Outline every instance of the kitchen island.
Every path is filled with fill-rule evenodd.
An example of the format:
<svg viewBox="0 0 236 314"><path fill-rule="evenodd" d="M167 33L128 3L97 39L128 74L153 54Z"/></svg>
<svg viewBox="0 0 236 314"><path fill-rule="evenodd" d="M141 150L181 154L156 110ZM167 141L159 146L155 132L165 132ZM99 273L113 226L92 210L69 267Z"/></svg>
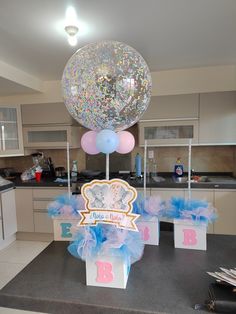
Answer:
<svg viewBox="0 0 236 314"><path fill-rule="evenodd" d="M208 251L202 251L174 249L173 232L161 232L160 246L145 246L143 258L132 266L126 290L119 289L92 287L86 286L85 279L85 263L71 256L67 251L68 242L53 242L20 273L0 291L0 306L51 313L94 313L108 314L113 313L125 314L132 313L166 313L189 314L197 312L193 308L195 304L203 303L207 297L209 284L214 281L211 277L207 275L205 271L215 271L221 266L228 268L235 267L236 253L236 236L208 235ZM197 313L207 313L202 310Z"/></svg>

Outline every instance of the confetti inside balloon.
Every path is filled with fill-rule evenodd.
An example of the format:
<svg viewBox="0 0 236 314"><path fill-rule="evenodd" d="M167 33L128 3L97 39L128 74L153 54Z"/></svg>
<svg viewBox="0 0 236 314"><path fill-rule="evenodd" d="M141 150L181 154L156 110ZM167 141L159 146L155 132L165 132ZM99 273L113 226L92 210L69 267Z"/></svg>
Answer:
<svg viewBox="0 0 236 314"><path fill-rule="evenodd" d="M115 41L104 41L96 43L90 44L78 50L69 60L64 70L62 81L62 89L65 104L70 114L82 125L92 130L97 131L107 129L118 131L124 130L136 123L147 108L151 95L151 77L149 69L143 57L133 48L123 43Z"/></svg>

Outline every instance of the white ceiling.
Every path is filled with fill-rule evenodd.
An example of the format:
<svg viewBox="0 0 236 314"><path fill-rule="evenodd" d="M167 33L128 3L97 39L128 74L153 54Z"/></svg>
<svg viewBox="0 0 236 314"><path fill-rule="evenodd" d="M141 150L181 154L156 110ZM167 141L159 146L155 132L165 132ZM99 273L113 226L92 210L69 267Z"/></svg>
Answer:
<svg viewBox="0 0 236 314"><path fill-rule="evenodd" d="M79 0L75 1L57 0L0 0L0 60L42 80L60 80L65 65L70 56L79 48L91 42L107 39L125 42L140 52L146 60L152 71L170 69L217 65L236 64L236 0ZM67 43L63 27L66 8L70 5L74 5L81 25L81 32L78 38L79 42L76 48L70 47ZM2 84L0 92L4 89Z"/></svg>

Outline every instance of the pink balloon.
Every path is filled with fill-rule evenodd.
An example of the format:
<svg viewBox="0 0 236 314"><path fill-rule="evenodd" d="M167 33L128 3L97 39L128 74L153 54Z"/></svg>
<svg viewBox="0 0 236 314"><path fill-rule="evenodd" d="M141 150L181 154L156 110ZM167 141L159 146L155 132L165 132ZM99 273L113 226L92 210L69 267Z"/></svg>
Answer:
<svg viewBox="0 0 236 314"><path fill-rule="evenodd" d="M117 149L116 150L117 152L121 154L125 154L131 152L133 149L135 145L135 141L134 137L130 132L126 131L122 131L117 133L119 140L119 144Z"/></svg>
<svg viewBox="0 0 236 314"><path fill-rule="evenodd" d="M81 146L84 151L89 154L92 155L98 154L99 152L96 147L96 140L97 132L93 131L89 131L84 134L83 135L81 139Z"/></svg>

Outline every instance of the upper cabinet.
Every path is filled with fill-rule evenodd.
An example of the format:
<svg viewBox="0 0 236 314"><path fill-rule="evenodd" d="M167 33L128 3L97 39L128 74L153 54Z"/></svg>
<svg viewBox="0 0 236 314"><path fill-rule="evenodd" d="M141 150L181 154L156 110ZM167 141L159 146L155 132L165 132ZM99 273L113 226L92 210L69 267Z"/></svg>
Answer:
<svg viewBox="0 0 236 314"><path fill-rule="evenodd" d="M24 147L28 149L44 149L48 148L52 149L65 148L68 141L71 148L79 148L82 129L79 125L71 116L63 103L42 103L40 104L34 104L22 105L23 136L24 142Z"/></svg>
<svg viewBox="0 0 236 314"><path fill-rule="evenodd" d="M232 91L233 92L221 92L200 94L200 115L199 138L199 144L222 144L226 145L232 144L236 144L236 92Z"/></svg>
<svg viewBox="0 0 236 314"><path fill-rule="evenodd" d="M78 124L72 117L69 113L64 104L65 103L40 103L36 104L32 104L22 105L22 124L25 125L46 125L55 124L74 125L78 125Z"/></svg>
<svg viewBox="0 0 236 314"><path fill-rule="evenodd" d="M199 107L199 94L192 94L190 95L159 96L153 97L147 110L141 118L139 122L139 143L142 147L147 139L148 146L165 146L184 145L188 145L190 138L193 143L198 143L198 129Z"/></svg>
<svg viewBox="0 0 236 314"><path fill-rule="evenodd" d="M21 114L21 110L20 106L6 105L0 105L0 156L5 156L24 155L23 141L22 136L22 127Z"/></svg>
<svg viewBox="0 0 236 314"><path fill-rule="evenodd" d="M153 120L161 120L165 119L169 120L198 119L199 115L199 110L198 106L199 102L199 94L186 94L188 95L183 95L161 96L154 96L151 98L151 102L143 116L141 117L140 122L148 120L148 121Z"/></svg>
<svg viewBox="0 0 236 314"><path fill-rule="evenodd" d="M141 122L139 125L139 142L142 147L147 139L148 146L168 146L185 145L189 145L189 139L192 139L192 143L198 143L198 121L190 119L192 120L179 120L151 121Z"/></svg>
<svg viewBox="0 0 236 314"><path fill-rule="evenodd" d="M69 143L70 148L80 148L80 141L82 132L82 128L77 126L55 125L49 126L31 126L23 128L24 146L26 148L33 149L31 148L39 149L37 148L46 149L55 149L66 148L67 142Z"/></svg>

